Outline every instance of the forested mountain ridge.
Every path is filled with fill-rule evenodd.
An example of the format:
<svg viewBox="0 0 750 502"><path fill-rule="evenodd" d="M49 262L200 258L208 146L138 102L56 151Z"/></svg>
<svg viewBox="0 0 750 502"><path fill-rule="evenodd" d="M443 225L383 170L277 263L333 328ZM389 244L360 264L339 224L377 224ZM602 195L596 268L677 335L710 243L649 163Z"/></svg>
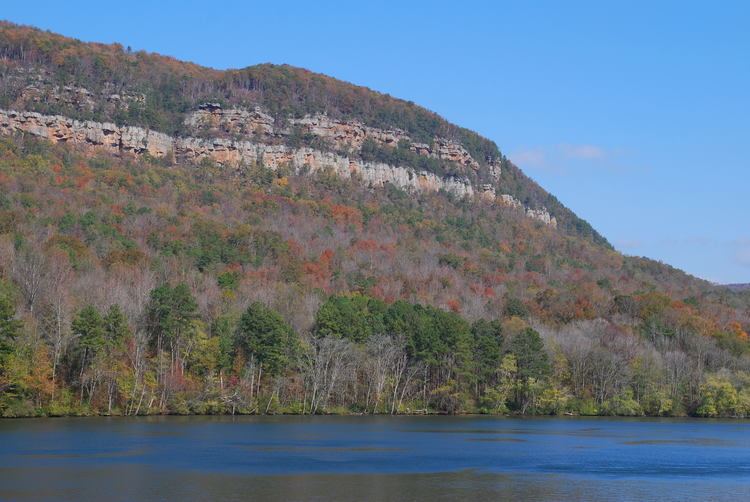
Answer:
<svg viewBox="0 0 750 502"><path fill-rule="evenodd" d="M737 416L750 414L749 293L720 288L653 260L624 256L504 158L494 144L415 105L297 68L268 65L221 72L112 45L89 44L6 22L0 26L0 413L6 416L56 414L423 412L561 413Z"/></svg>
<svg viewBox="0 0 750 502"><path fill-rule="evenodd" d="M494 143L468 130L449 123L436 114L414 104L328 77L285 65L263 65L221 72L157 55L131 51L117 44L92 44L9 23L0 23L0 108L41 112L45 115L61 115L71 119L113 123L119 126L137 126L175 136L202 135L211 139L218 135L234 139L250 139L255 143L313 147L317 150L338 152L349 158L406 167L444 177L464 178L480 193L490 190L510 205L523 206L531 215L540 214L548 221L551 217L565 231L608 245L604 238L526 176L502 154Z"/></svg>

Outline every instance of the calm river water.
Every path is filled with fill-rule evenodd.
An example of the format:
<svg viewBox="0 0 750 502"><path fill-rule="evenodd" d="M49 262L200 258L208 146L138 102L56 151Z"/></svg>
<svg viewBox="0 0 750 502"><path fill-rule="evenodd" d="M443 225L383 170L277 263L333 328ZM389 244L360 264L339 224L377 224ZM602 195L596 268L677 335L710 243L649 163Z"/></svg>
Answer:
<svg viewBox="0 0 750 502"><path fill-rule="evenodd" d="M561 418L516 419L475 417L163 417L155 418L97 418L0 420L0 500L575 500L750 500L750 423L734 421L597 419Z"/></svg>

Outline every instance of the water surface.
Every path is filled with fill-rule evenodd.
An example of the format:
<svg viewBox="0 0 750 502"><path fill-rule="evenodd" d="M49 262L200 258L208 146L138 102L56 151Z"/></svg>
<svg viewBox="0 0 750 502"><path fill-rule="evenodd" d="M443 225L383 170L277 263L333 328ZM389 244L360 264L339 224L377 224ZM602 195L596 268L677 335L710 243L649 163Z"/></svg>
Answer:
<svg viewBox="0 0 750 502"><path fill-rule="evenodd" d="M10 500L313 500L689 500L750 500L750 423L736 421L592 419L554 418L522 419L467 417L161 417L153 418L100 418L0 420L0 498Z"/></svg>

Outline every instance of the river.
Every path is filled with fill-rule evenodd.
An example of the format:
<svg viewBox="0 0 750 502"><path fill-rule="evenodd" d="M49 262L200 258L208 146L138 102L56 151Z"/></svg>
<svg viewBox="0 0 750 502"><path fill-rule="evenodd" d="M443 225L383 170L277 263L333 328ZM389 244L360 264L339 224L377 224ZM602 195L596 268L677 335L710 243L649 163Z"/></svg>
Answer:
<svg viewBox="0 0 750 502"><path fill-rule="evenodd" d="M738 421L578 418L394 417L179 417L28 419L0 420L0 500L554 500L750 500L750 423Z"/></svg>

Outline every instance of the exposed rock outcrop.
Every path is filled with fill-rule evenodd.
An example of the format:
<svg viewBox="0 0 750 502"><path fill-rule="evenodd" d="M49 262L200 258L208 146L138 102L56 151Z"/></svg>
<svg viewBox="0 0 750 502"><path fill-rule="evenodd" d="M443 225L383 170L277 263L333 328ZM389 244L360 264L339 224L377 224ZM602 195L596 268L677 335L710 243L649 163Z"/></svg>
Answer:
<svg viewBox="0 0 750 502"><path fill-rule="evenodd" d="M511 195L507 194L502 194L498 196L498 201L504 205L515 208L522 208L523 204L517 199Z"/></svg>
<svg viewBox="0 0 750 502"><path fill-rule="evenodd" d="M556 228L557 226L557 221L555 217L550 214L546 208L533 209L525 207L523 203L511 195L507 194L501 194L497 196L496 200L503 205L524 211L527 217L541 221L546 224Z"/></svg>
<svg viewBox="0 0 750 502"><path fill-rule="evenodd" d="M458 197L473 197L492 202L496 201L525 211L526 215L556 228L556 220L544 209L524 208L518 200L507 194L496 195L496 188L490 183L475 188L469 179L464 177L441 177L433 173L375 162L367 162L334 153L307 148L292 148L285 145L223 138L174 137L144 128L89 121L80 121L57 115L44 115L37 113L0 110L0 134L24 133L47 139L56 143L67 143L97 149L115 155L129 154L136 155L148 154L153 157L197 163L206 159L226 167L237 167L261 162L272 170L285 166L297 172L331 169L336 175L345 178L356 177L372 187L380 187L389 184L411 192L429 192L444 191ZM259 112L248 115L241 111L236 115L221 115L231 124L229 117L235 116L239 122L248 118L267 124L272 128L273 119Z"/></svg>
<svg viewBox="0 0 750 502"><path fill-rule="evenodd" d="M298 119L288 119L288 127L275 127L274 118L257 108L253 111L238 108L222 109L220 105L208 103L186 116L185 125L195 131L219 131L235 136L288 136L298 129L303 133L318 137L326 141L334 148L341 151L359 151L365 141L369 139L380 145L394 147L402 141L406 142L411 150L420 155L441 159L475 171L479 169L479 164L463 146L448 139L436 137L432 144L414 142L406 132L398 129L386 130L367 126L358 121L348 121L333 119L324 114L309 115ZM495 177L499 176L499 166L495 165L492 172Z"/></svg>
<svg viewBox="0 0 750 502"><path fill-rule="evenodd" d="M275 131L274 123L275 121L273 117L265 113L259 108L249 110L234 108L223 110L219 104L213 103L207 103L200 106L198 110L189 114L185 120L185 125L196 131L207 131L218 130L234 136L273 136Z"/></svg>
<svg viewBox="0 0 750 502"><path fill-rule="evenodd" d="M382 146L394 147L403 141L417 154L456 164L466 175L480 170L480 164L460 143L446 138L436 137L429 143L415 142L405 131L398 129L381 129L368 126L357 120L340 120L331 118L324 114L309 115L302 118L286 118L283 125L277 125L275 118L259 107L251 109L233 107L225 109L218 103L204 103L196 110L187 114L184 123L188 131L197 136L247 140L265 143L283 142L283 138L299 132L320 138L339 151L359 152L365 140L371 140ZM54 85L51 76L43 69L31 69L27 72L18 70L7 78L14 81L26 82L19 99L14 105L22 109L33 103L45 103L68 106L88 113L94 111L98 103L103 104L106 109L126 112L132 105L145 106L145 95L117 90L111 84L99 92L93 92L83 87ZM498 163L488 165L489 179L499 180L500 168Z"/></svg>
<svg viewBox="0 0 750 502"><path fill-rule="evenodd" d="M527 217L541 221L546 224L557 228L557 222L555 218L551 216L545 208L539 209L526 208L526 215Z"/></svg>

